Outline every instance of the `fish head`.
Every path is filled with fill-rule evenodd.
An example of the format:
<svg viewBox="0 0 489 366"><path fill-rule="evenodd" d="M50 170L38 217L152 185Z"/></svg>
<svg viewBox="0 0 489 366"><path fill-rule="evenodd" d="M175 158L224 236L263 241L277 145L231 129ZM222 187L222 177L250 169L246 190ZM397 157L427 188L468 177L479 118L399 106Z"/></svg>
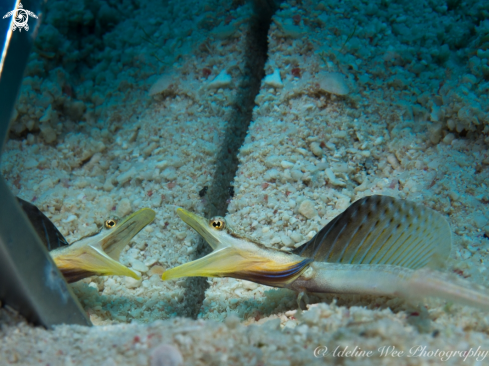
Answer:
<svg viewBox="0 0 489 366"><path fill-rule="evenodd" d="M211 277L230 277L247 280L276 287L282 287L294 281L308 266L313 260L302 258L296 255L267 247L238 235L228 226L225 219L219 216L208 219L178 207L177 212L179 217L201 235L213 249L213 252L201 258L166 271L162 276L162 280L167 280L190 276Z"/></svg>
<svg viewBox="0 0 489 366"><path fill-rule="evenodd" d="M69 246L56 249L50 252L54 260L58 267L70 283L92 275L120 275L129 276L139 280L138 274L118 262L121 253L124 248L140 230L153 221L156 212L148 208L144 208L122 219L115 217L109 218L104 222L104 226L99 233L81 239L73 243Z"/></svg>
<svg viewBox="0 0 489 366"><path fill-rule="evenodd" d="M237 237L232 234L225 218L218 216L211 218L210 220L182 208L177 208L177 215L187 224L200 234L214 250L231 246Z"/></svg>

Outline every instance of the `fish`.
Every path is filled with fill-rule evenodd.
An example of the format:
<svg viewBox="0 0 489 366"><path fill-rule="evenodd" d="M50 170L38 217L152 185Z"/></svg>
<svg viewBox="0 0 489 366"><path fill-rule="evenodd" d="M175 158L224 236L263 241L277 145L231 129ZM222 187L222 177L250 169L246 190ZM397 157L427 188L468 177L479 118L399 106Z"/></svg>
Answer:
<svg viewBox="0 0 489 366"><path fill-rule="evenodd" d="M162 279L167 280L191 276L216 277L229 277L246 280L273 287L288 288L298 293L298 303L305 293L365 294L404 298L410 301L420 301L429 296L489 310L489 290L453 274L441 271L450 254L452 246L452 235L449 223L440 213L422 205L406 200L380 195L374 195L359 199L333 219L312 238L294 250L287 251L270 248L233 230L223 217L205 218L181 208L176 209L178 216L202 236L213 249L211 253L201 258L170 269L163 273Z"/></svg>
<svg viewBox="0 0 489 366"><path fill-rule="evenodd" d="M140 276L135 272L119 262L119 258L122 251L137 233L154 220L155 212L148 208L144 208L122 219L115 217L106 220L103 227L97 234L88 236L69 244L53 223L35 205L17 197L18 202L34 228L42 242L49 252L56 265L68 283L76 282L86 277L116 275L127 276L139 280Z"/></svg>

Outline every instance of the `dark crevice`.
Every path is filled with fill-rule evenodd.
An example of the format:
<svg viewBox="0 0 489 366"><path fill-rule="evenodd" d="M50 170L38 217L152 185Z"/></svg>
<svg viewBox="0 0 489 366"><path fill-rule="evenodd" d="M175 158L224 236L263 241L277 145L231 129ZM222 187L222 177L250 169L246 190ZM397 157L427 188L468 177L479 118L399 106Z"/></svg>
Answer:
<svg viewBox="0 0 489 366"><path fill-rule="evenodd" d="M227 201L230 197L229 189L235 177L238 166L237 154L244 141L252 116L255 98L259 93L261 82L264 76L264 69L267 58L268 45L267 38L272 16L277 7L277 3L272 0L253 0L254 15L251 21L250 30L245 41L246 58L245 63L245 73L234 103L221 149L217 155L216 168L212 182L207 191L207 203L204 209L204 215L209 218L213 216L225 216L227 209ZM201 310L202 305L205 298L205 292L209 286L206 278L196 277L186 278L183 302L177 311L177 315L196 319ZM198 246L194 260L202 257L210 253L212 248L201 238Z"/></svg>

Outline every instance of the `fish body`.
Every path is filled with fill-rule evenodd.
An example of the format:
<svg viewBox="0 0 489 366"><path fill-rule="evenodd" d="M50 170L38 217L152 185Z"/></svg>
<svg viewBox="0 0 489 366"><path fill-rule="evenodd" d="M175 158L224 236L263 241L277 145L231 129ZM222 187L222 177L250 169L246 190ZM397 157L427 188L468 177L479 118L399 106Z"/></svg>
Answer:
<svg viewBox="0 0 489 366"><path fill-rule="evenodd" d="M19 203L28 217L45 246L59 269L69 283L74 282L90 276L122 275L138 279L140 278L136 273L119 262L120 254L124 248L137 233L147 225L152 222L155 216L155 212L148 208L142 209L120 220L117 218L106 220L104 227L100 232L92 236L83 238L69 245L67 241L55 226L36 206L17 197Z"/></svg>
<svg viewBox="0 0 489 366"><path fill-rule="evenodd" d="M330 222L311 239L292 252L287 252L270 248L238 235L226 227L225 219L218 217L209 220L182 209L177 209L177 214L188 224L204 237L214 250L207 256L166 271L162 276L164 280L187 276L230 277L244 279L271 286L289 288L298 292L321 292L384 295L411 299L432 296L483 308L489 310L489 291L458 277L434 270L445 262L451 252L452 240L450 226L443 216L435 211L409 201L377 195L361 198Z"/></svg>
<svg viewBox="0 0 489 366"><path fill-rule="evenodd" d="M42 242L49 251L62 247L68 246L69 244L53 223L34 205L22 199L17 197L17 201L30 221Z"/></svg>

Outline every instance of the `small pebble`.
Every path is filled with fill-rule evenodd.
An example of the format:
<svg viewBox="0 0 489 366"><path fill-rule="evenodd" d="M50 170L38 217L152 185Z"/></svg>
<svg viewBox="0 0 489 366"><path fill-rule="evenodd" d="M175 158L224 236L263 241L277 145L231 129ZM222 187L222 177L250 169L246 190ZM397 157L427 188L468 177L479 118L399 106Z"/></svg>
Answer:
<svg viewBox="0 0 489 366"><path fill-rule="evenodd" d="M299 243L299 242L303 241L303 238L301 234L296 232L293 232L290 236L295 243Z"/></svg>
<svg viewBox="0 0 489 366"><path fill-rule="evenodd" d="M187 234L187 232L180 232L175 235L178 238L176 239L182 240L186 238Z"/></svg>
<svg viewBox="0 0 489 366"><path fill-rule="evenodd" d="M270 244L276 244L281 242L281 238L279 236L275 235L270 241Z"/></svg>
<svg viewBox="0 0 489 366"><path fill-rule="evenodd" d="M229 317L228 315L224 321L224 322L229 329L234 329L240 324L240 320L239 317L233 314L232 313Z"/></svg>
<svg viewBox="0 0 489 366"><path fill-rule="evenodd" d="M131 211L131 204L128 198L123 198L121 200L117 206L116 212L118 216L123 217L130 213Z"/></svg>
<svg viewBox="0 0 489 366"><path fill-rule="evenodd" d="M287 246L291 246L293 243L292 239L287 236L288 235L282 234L281 233L280 237L283 244Z"/></svg>
<svg viewBox="0 0 489 366"><path fill-rule="evenodd" d="M286 322L284 328L294 329L297 325L297 322L293 320L290 320Z"/></svg>
<svg viewBox="0 0 489 366"><path fill-rule="evenodd" d="M166 344L162 344L157 347L151 352L151 359L150 366L178 366L183 364L183 358L179 349L172 345Z"/></svg>
<svg viewBox="0 0 489 366"><path fill-rule="evenodd" d="M281 162L282 167L285 169L291 169L294 165L294 164L288 161L285 161L285 160Z"/></svg>
<svg viewBox="0 0 489 366"><path fill-rule="evenodd" d="M210 89L216 89L229 86L232 82L232 77L228 74L227 74L226 70L223 70L217 75L215 79L210 82L207 86Z"/></svg>
<svg viewBox="0 0 489 366"><path fill-rule="evenodd" d="M301 214L307 218L310 219L316 216L317 216L317 212L312 201L308 200L305 200L300 203L298 211Z"/></svg>
<svg viewBox="0 0 489 366"><path fill-rule="evenodd" d="M292 169L290 172L292 178L296 181L300 181L303 175L304 174L300 171L296 169Z"/></svg>
<svg viewBox="0 0 489 366"><path fill-rule="evenodd" d="M443 142L449 145L449 143L450 145L455 138L455 135L453 133L449 133L443 138Z"/></svg>
<svg viewBox="0 0 489 366"><path fill-rule="evenodd" d="M129 288L134 288L139 287L142 282L142 279L138 280L135 279L130 277L125 277L124 282L125 280L125 285Z"/></svg>
<svg viewBox="0 0 489 366"><path fill-rule="evenodd" d="M283 87L283 83L281 79L280 72L281 71L277 68L275 68L273 74L267 75L264 79L264 84L271 86L275 88L279 88Z"/></svg>
<svg viewBox="0 0 489 366"><path fill-rule="evenodd" d="M400 168L399 162L397 158L394 154L389 154L387 157L388 164L389 163L392 167L392 168L397 170L398 169Z"/></svg>
<svg viewBox="0 0 489 366"><path fill-rule="evenodd" d="M162 266L156 265L150 268L149 273L151 275L161 275L165 272L166 268Z"/></svg>
<svg viewBox="0 0 489 366"><path fill-rule="evenodd" d="M321 72L316 75L319 85L320 89L326 92L337 95L345 95L349 93L349 89L347 85L346 79L344 75L339 73L333 72Z"/></svg>
<svg viewBox="0 0 489 366"><path fill-rule="evenodd" d="M147 272L149 268L142 262L141 261L136 259L132 259L131 262L131 264L132 268L140 272Z"/></svg>
<svg viewBox="0 0 489 366"><path fill-rule="evenodd" d="M27 169L34 168L38 166L38 161L33 158L28 158L24 163L24 168Z"/></svg>
<svg viewBox="0 0 489 366"><path fill-rule="evenodd" d="M477 228L481 229L487 226L489 222L489 221L484 215L480 214L476 214L473 220L474 223Z"/></svg>
<svg viewBox="0 0 489 366"><path fill-rule="evenodd" d="M77 216L75 215L69 215L66 219L62 220L60 220L64 223L68 223L73 221L77 219Z"/></svg>
<svg viewBox="0 0 489 366"><path fill-rule="evenodd" d="M319 143L315 142L313 142L310 144L310 148L314 155L318 157L322 157L323 156L323 152L322 148L321 148Z"/></svg>

